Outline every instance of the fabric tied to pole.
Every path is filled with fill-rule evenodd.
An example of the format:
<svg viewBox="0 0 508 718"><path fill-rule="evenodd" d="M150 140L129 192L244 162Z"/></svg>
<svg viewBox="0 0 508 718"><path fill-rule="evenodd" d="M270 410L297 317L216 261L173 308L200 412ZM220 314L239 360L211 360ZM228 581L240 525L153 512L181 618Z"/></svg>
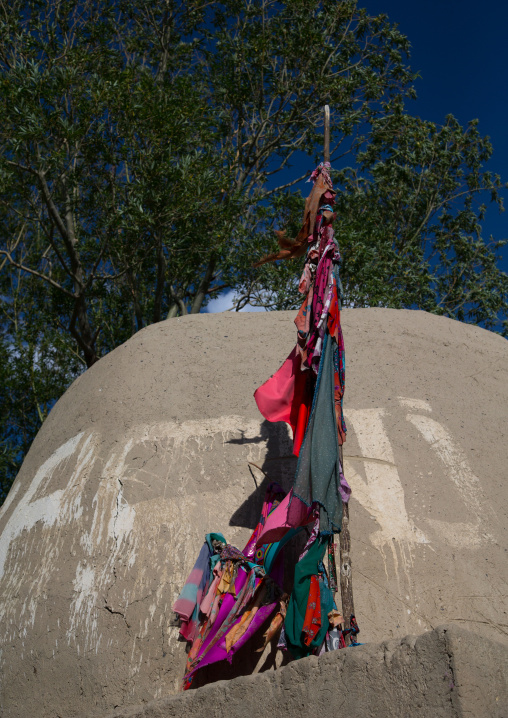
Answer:
<svg viewBox="0 0 508 718"><path fill-rule="evenodd" d="M302 631L304 635L303 643L308 647L313 640L321 627L321 611L320 590L319 579L315 574L311 576L309 593L304 622Z"/></svg>
<svg viewBox="0 0 508 718"><path fill-rule="evenodd" d="M179 616L182 622L180 633L183 637L190 641L194 639L197 629L199 613L199 606L203 597L208 590L210 578L210 559L214 552L212 544L212 539L225 543L223 535L219 533L207 534L207 535L194 566L179 596L173 605L173 609Z"/></svg>
<svg viewBox="0 0 508 718"><path fill-rule="evenodd" d="M277 372L255 391L254 397L261 413L268 421L273 422L283 421L289 424L293 430L294 444L293 452L298 455L305 431L312 401L313 386L309 386L309 372L301 371L301 355L295 347L289 356Z"/></svg>
<svg viewBox="0 0 508 718"><path fill-rule="evenodd" d="M298 563L295 569L294 587L289 601L284 625L287 647L295 658L300 658L309 655L323 643L329 625L328 614L334 607L332 595L327 585L319 580L319 565L322 561L328 544L327 539L323 540L318 538L314 542L307 553ZM319 613L316 607L309 606L314 602L310 600L311 587L316 596L319 589ZM310 623L307 619L312 613ZM318 581L318 589L315 587ZM313 618L316 622L312 623Z"/></svg>
<svg viewBox="0 0 508 718"><path fill-rule="evenodd" d="M320 533L332 533L340 531L342 520L342 496L348 496L349 486L345 480L340 462L334 399L333 339L327 333L324 340L325 344L321 359L311 414L299 458L293 489L293 497L300 499L309 508L316 502L320 508Z"/></svg>

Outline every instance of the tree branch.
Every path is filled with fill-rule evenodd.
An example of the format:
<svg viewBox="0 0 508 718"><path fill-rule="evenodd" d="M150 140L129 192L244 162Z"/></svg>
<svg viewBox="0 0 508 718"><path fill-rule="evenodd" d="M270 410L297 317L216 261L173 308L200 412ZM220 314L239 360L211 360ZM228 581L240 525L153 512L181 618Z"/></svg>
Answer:
<svg viewBox="0 0 508 718"><path fill-rule="evenodd" d="M75 294L66 289L49 277L41 273L15 261L10 254L10 253L5 250L0 250L0 255L4 255L11 265L23 271L42 279L47 282L51 285L64 293L68 296L74 299L77 298Z"/></svg>

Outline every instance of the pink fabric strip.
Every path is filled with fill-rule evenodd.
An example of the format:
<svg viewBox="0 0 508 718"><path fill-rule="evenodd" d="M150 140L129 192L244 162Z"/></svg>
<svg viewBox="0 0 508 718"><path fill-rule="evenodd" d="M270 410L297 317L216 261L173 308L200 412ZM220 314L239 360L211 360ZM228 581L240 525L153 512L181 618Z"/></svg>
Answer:
<svg viewBox="0 0 508 718"><path fill-rule="evenodd" d="M261 386L255 392L254 397L261 413L267 420L272 422L283 421L289 423L292 404L295 388L295 378L300 359L295 348L277 372Z"/></svg>
<svg viewBox="0 0 508 718"><path fill-rule="evenodd" d="M193 641L196 633L197 626L196 622L191 619L190 620L181 622L180 635L184 638L189 641Z"/></svg>
<svg viewBox="0 0 508 718"><path fill-rule="evenodd" d="M178 613L182 620L189 621L194 611L196 605L195 601L185 598L180 598L174 603L173 610Z"/></svg>
<svg viewBox="0 0 508 718"><path fill-rule="evenodd" d="M222 574L222 570L219 575L215 575L215 577L210 586L208 593L202 601L200 607L200 611L208 617L215 597L216 590L220 582Z"/></svg>
<svg viewBox="0 0 508 718"><path fill-rule="evenodd" d="M295 497L291 491L267 518L264 529L257 538L256 546L260 546L267 543L273 543L281 540L289 529L305 525L312 520L312 509Z"/></svg>

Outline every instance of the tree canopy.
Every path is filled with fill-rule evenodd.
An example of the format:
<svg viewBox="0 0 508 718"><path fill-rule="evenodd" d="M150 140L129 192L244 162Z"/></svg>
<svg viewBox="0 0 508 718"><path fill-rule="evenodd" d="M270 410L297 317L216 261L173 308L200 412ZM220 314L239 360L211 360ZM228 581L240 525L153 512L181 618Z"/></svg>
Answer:
<svg viewBox="0 0 508 718"><path fill-rule="evenodd" d="M304 199L296 188L302 156L308 157L309 171L321 156L323 104L332 107L332 162L339 195L337 231L343 256L343 283L346 303L356 306L418 307L506 332L507 278L498 268L497 253L502 242L483 238L481 226L487 202L500 204L501 179L483 168L493 149L473 121L465 129L451 116L440 126L410 115L415 78L408 64L409 41L384 15L372 17L352 0L316 0L193 2L17 0L2 8L0 25L0 275L2 314L0 325L2 439L0 461L3 491L7 490L32 439L53 404L77 374L147 324L198 311L224 290L235 290L239 309L247 302L273 309L297 307L297 261L252 268L254 260L274 249L274 227L296 232Z"/></svg>

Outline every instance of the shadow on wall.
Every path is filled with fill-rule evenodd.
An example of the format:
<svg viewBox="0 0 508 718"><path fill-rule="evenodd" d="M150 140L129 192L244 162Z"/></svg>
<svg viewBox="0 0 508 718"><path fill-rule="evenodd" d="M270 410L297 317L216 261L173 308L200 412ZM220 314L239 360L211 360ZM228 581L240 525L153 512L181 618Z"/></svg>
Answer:
<svg viewBox="0 0 508 718"><path fill-rule="evenodd" d="M253 480L254 490L234 513L230 520L230 526L239 526L254 529L258 522L261 511L266 490L270 482L276 482L286 491L290 490L296 468L297 459L292 453L292 442L288 437L286 425L282 422L274 424L266 420L261 425L260 435L252 438L242 437L238 439L233 439L226 443L244 445L266 442L266 453L263 463L259 465L249 463L249 470Z"/></svg>
<svg viewBox="0 0 508 718"><path fill-rule="evenodd" d="M243 437L226 442L232 444L258 444L266 441L266 454L262 465L249 464L249 470L252 476L254 489L231 517L229 525L245 527L254 530L258 523L266 490L271 482L277 482L285 491L289 491L292 485L297 459L291 452L292 442L288 438L286 425L282 423L276 424L263 421L259 436L251 438ZM269 653L262 651L264 635L270 624L271 616L250 640L233 656L232 663L225 661L207 666L197 673L192 685L192 690L220 680L230 680L237 677L279 668L293 660L288 652L278 652L275 645ZM292 589L294 567L310 533L305 529L286 547L284 558L284 590L290 593Z"/></svg>

